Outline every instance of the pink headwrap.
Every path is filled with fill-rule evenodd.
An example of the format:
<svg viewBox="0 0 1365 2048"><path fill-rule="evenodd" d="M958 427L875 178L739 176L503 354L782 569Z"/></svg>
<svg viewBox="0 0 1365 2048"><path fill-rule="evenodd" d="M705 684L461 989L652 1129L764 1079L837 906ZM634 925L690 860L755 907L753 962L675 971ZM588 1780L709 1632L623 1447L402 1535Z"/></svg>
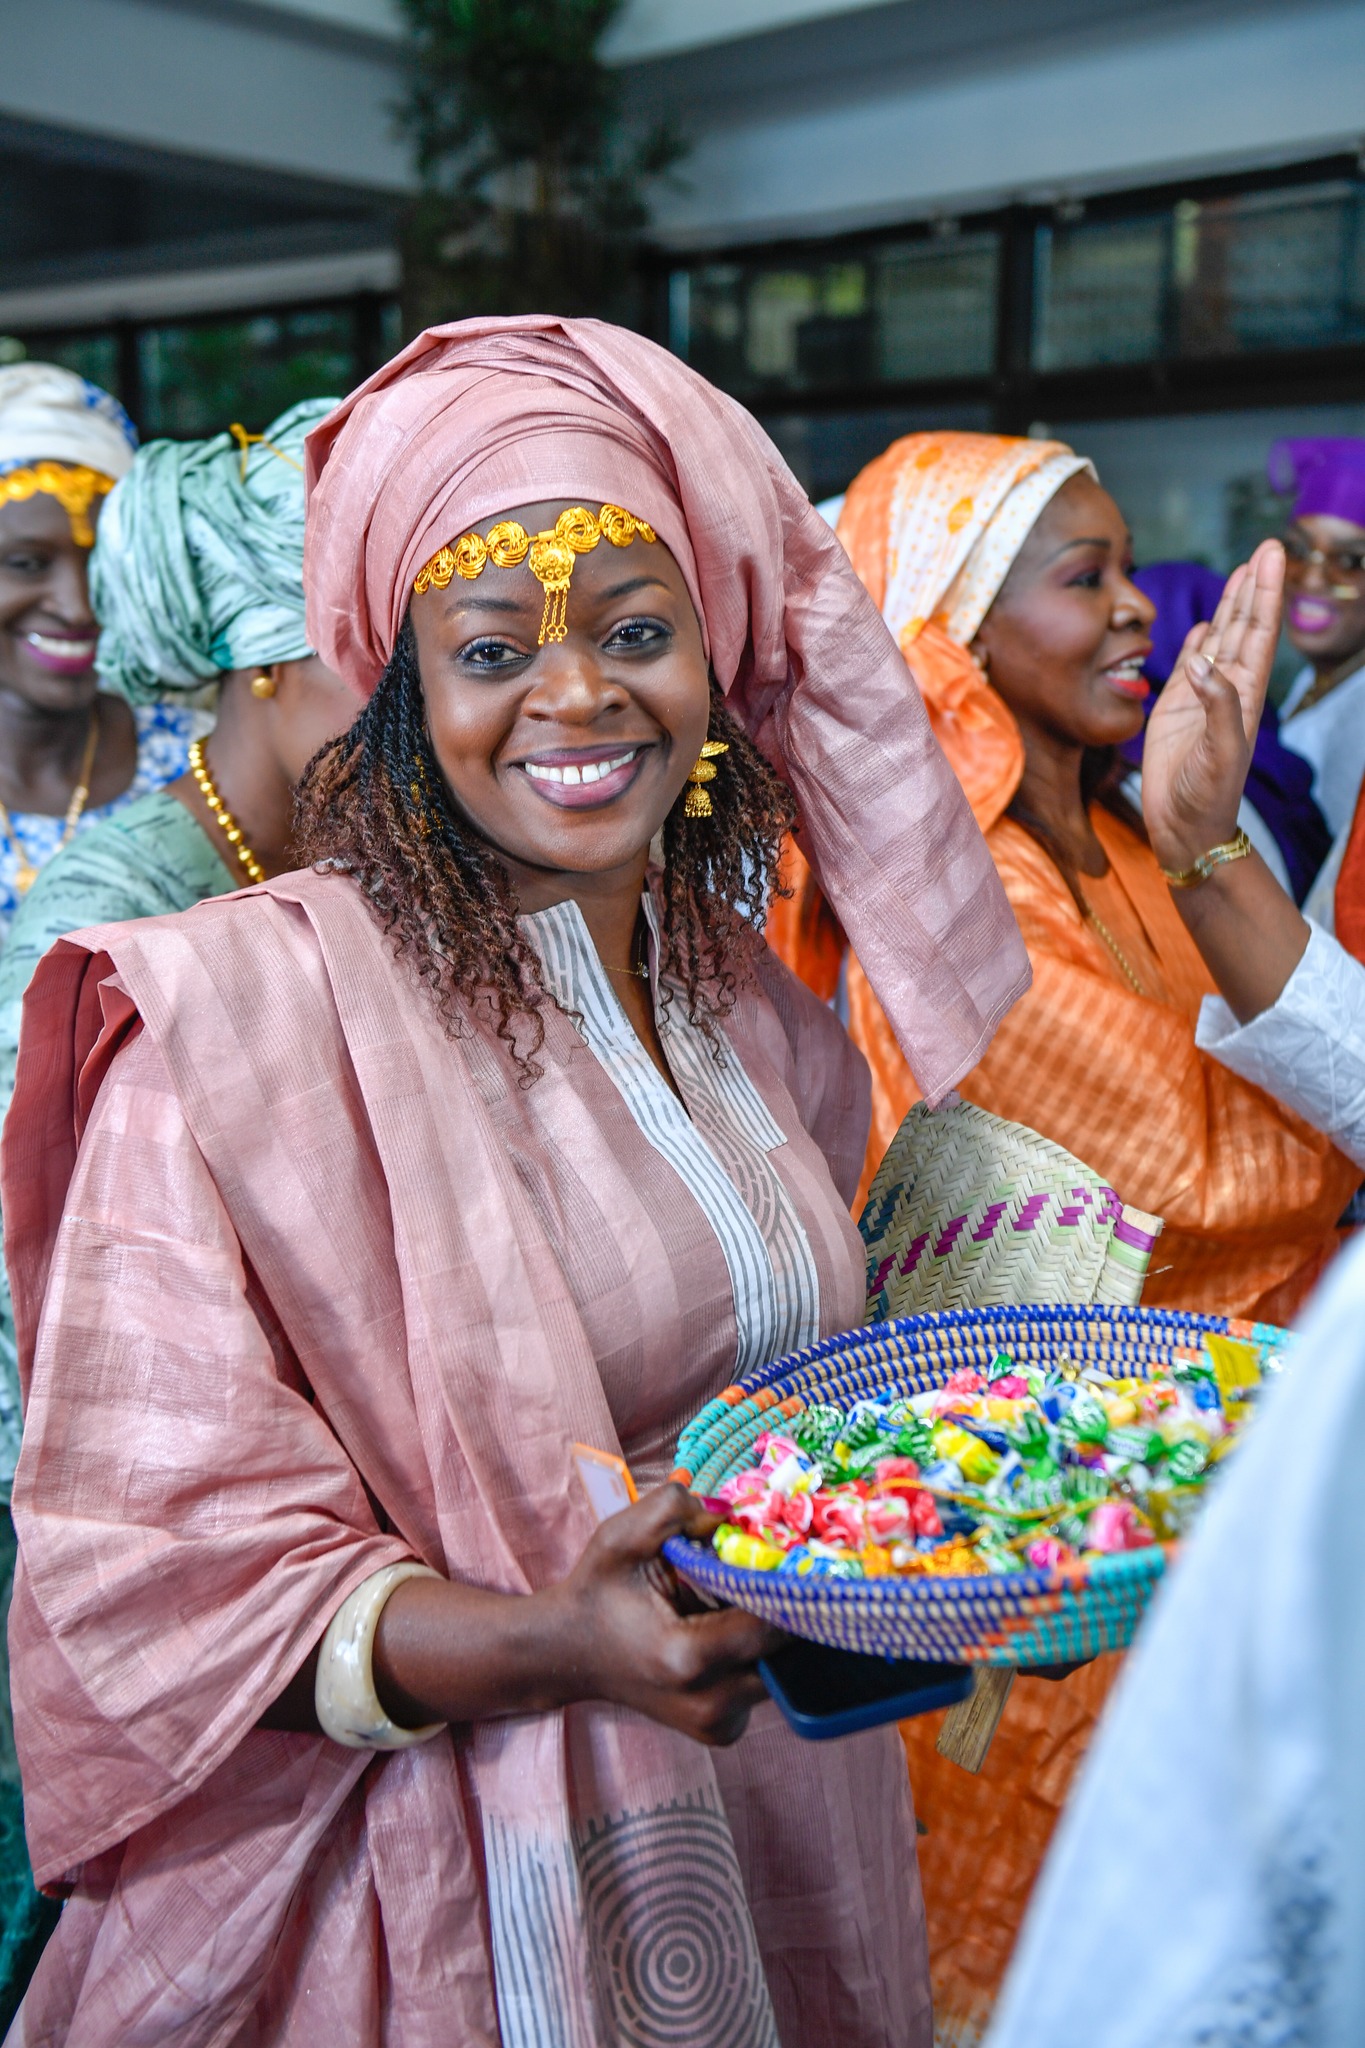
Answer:
<svg viewBox="0 0 1365 2048"><path fill-rule="evenodd" d="M675 556L693 598L716 679L734 710L788 780L800 806L804 847L855 948L927 1099L937 1101L981 1056L1001 1016L1029 982L1027 955L985 844L935 739L903 658L835 538L756 421L666 351L634 334L602 323L543 317L470 320L426 331L308 436L307 633L323 659L366 695L374 689L393 650L418 571L437 549L486 518L532 502L617 503L650 523Z"/></svg>

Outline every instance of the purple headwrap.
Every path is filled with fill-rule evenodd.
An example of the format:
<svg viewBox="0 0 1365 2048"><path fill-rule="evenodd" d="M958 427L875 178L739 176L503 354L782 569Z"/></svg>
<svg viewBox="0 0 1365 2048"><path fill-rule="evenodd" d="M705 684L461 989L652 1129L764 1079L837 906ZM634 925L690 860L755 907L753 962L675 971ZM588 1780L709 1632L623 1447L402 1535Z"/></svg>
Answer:
<svg viewBox="0 0 1365 2048"><path fill-rule="evenodd" d="M1307 762L1280 742L1275 707L1266 699L1244 792L1279 845L1296 900L1302 902L1331 846L1331 835L1311 793L1312 770ZM1219 574L1198 563L1175 561L1154 564L1134 573L1133 580L1157 606L1152 652L1143 669L1154 690L1148 709L1173 670L1185 638L1195 624L1212 618L1225 581ZM1145 729L1119 750L1135 766L1140 766ZM1278 446L1341 445L1357 449L1365 458L1365 441L1331 444L1282 443ZM1365 492L1364 469L1359 475Z"/></svg>
<svg viewBox="0 0 1365 2048"><path fill-rule="evenodd" d="M1365 528L1365 439L1353 437L1306 437L1280 439L1273 444L1268 459L1268 477L1273 488L1280 493L1294 492L1293 516L1328 514Z"/></svg>

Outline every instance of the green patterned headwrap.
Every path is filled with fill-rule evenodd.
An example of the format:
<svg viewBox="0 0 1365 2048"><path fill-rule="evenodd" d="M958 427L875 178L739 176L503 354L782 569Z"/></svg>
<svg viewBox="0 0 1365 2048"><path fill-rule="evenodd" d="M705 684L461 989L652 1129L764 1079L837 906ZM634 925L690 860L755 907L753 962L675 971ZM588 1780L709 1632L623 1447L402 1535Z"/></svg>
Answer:
<svg viewBox="0 0 1365 2048"><path fill-rule="evenodd" d="M302 576L304 532L304 435L338 404L333 398L299 402L274 421L259 440L228 432L200 442L155 441L140 449L131 468L108 497L100 519L90 569L91 600L101 626L96 665L105 682L135 703L153 701L177 690L198 690L225 671L305 658L312 652L305 633Z"/></svg>

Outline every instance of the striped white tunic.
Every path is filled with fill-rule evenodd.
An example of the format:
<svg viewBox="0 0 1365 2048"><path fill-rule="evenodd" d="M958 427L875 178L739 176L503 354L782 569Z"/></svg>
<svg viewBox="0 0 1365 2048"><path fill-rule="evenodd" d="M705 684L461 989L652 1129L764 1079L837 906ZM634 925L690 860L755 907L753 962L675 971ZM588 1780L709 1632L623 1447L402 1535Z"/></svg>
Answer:
<svg viewBox="0 0 1365 2048"><path fill-rule="evenodd" d="M685 992L673 983L671 1002L660 1001L657 914L648 892L642 901L650 938L650 977L656 1024L679 1094L669 1089L630 1023L576 905L572 900L521 920L540 957L545 985L570 1017L622 1097L644 1139L671 1166L701 1209L720 1246L730 1278L738 1334L736 1376L820 1336L819 1274L804 1227L769 1155L788 1141L727 1041L719 1061L702 1033L688 1022Z"/></svg>

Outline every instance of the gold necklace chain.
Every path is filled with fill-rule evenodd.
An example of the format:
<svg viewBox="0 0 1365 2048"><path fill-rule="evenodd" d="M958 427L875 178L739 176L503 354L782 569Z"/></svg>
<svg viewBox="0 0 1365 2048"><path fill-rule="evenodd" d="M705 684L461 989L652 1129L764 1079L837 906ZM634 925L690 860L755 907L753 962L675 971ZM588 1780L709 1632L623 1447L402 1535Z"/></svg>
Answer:
<svg viewBox="0 0 1365 2048"><path fill-rule="evenodd" d="M648 980L650 971L647 955L647 939L639 927L638 922L635 937L635 949L638 957L628 968L619 968L606 966L605 971L609 974L625 978Z"/></svg>
<svg viewBox="0 0 1365 2048"><path fill-rule="evenodd" d="M1087 916L1110 951L1133 988L1141 996L1146 996L1147 991L1110 931L1094 910L1087 905Z"/></svg>
<svg viewBox="0 0 1365 2048"><path fill-rule="evenodd" d="M205 759L205 741L201 738L192 743L188 756L190 770L209 810L253 883L263 883L267 878L265 871L246 842L240 826L224 803L208 770Z"/></svg>
<svg viewBox="0 0 1365 2048"><path fill-rule="evenodd" d="M80 769L66 811L58 852L70 844L87 803L99 734L98 702L92 708ZM14 849L17 859L15 878L16 893L21 897L27 894L40 870L29 858L7 808L0 801L0 828Z"/></svg>

